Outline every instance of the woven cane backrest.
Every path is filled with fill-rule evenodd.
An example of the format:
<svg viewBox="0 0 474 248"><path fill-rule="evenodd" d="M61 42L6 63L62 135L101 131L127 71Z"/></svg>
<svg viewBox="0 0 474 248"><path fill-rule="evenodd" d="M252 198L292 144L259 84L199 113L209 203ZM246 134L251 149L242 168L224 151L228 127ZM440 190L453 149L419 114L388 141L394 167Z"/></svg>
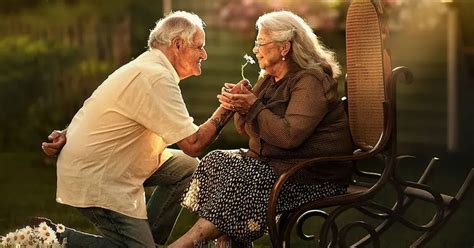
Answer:
<svg viewBox="0 0 474 248"><path fill-rule="evenodd" d="M385 98L384 85L383 50L380 24L378 15L374 6L369 0L353 0L347 14L346 27L346 43L347 69L346 92L348 99L348 110L350 127L354 143L359 147L375 146L383 131L384 127L384 118L383 103Z"/></svg>

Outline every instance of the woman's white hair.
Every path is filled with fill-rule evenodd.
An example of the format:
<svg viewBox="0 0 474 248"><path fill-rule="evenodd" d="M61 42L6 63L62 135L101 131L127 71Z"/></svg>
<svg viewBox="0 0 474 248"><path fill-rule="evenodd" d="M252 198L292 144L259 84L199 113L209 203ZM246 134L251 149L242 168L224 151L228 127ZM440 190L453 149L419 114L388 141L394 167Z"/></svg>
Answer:
<svg viewBox="0 0 474 248"><path fill-rule="evenodd" d="M335 78L341 74L341 70L334 53L325 47L319 42L318 38L313 32L310 26L299 16L289 11L277 11L261 15L256 23L257 29L260 30L264 28L269 31L273 41L280 42L291 41L291 49L290 53L292 60L298 64L301 68L308 69L314 68L319 65L326 69L331 70L332 77Z"/></svg>
<svg viewBox="0 0 474 248"><path fill-rule="evenodd" d="M148 42L148 48L158 48L161 44L168 47L171 45L171 41L178 36L184 40L186 45L192 44L194 36L197 30L197 29L204 30L204 22L195 14L183 11L177 11L171 13L165 17L157 21L156 25L153 30L150 31Z"/></svg>

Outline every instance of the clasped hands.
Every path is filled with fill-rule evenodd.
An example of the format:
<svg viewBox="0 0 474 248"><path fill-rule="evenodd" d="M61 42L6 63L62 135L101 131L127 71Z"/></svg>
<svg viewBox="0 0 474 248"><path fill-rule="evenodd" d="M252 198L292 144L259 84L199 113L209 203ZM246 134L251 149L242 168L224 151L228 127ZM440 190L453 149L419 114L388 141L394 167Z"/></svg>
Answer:
<svg viewBox="0 0 474 248"><path fill-rule="evenodd" d="M250 90L252 86L250 84L248 80L242 80L236 84L229 83L225 83L221 90L221 94L217 95L222 107L229 110L237 112L242 115L246 115L253 104L254 104L257 98Z"/></svg>
<svg viewBox="0 0 474 248"><path fill-rule="evenodd" d="M50 142L43 142L42 145L42 149L46 155L51 156L53 156L58 155L61 150L66 143L66 131L54 130L48 137L48 138Z"/></svg>

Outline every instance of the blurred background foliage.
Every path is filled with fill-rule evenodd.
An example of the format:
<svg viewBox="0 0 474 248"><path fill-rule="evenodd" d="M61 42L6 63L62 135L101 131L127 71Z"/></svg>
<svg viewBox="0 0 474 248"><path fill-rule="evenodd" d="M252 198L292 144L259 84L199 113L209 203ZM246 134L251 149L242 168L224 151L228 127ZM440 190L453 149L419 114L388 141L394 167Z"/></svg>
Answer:
<svg viewBox="0 0 474 248"><path fill-rule="evenodd" d="M206 47L209 59L204 62L202 75L184 80L180 86L189 111L198 124L206 120L218 104L216 96L224 82L240 81L240 66L244 63L243 54L251 54L256 33L255 21L262 13L282 9L291 10L305 18L323 42L336 52L345 73L345 17L350 0L209 0L192 1L180 0L1 0L0 6L0 193L2 200L0 206L0 234L24 225L29 216L44 215L82 230L93 231L92 227L73 210L55 203L55 167L43 165L56 162L41 155L40 146L52 129L63 129L93 91L111 72L145 51L149 32L159 18L170 9L191 11L201 16L206 23ZM406 65L414 72L415 85L398 85L398 134L400 151L421 156L421 159L434 155L440 156L444 167L438 176L440 188L455 191L473 163L474 131L474 112L470 104L474 90L474 15L474 0L461 0L450 1L446 0L382 0L391 34L388 48L392 51L392 66ZM458 88L456 92L459 114L457 118L458 148L455 152L447 152L447 52L448 32L447 13L452 10L457 11L459 20L456 30ZM472 247L474 240L469 230L474 223L473 215L465 211L454 217L452 228L446 227L442 235L433 242L433 247ZM237 136L232 126L228 124L220 138L207 150L246 147L246 138ZM186 212L174 232L174 239L188 229L195 217ZM256 65L248 65L245 70L245 76L254 82L259 72ZM391 242L385 242L385 247L404 247L407 241L399 238L396 232ZM409 164L405 174L412 176L420 173L423 163ZM468 209L474 207L472 195L463 208ZM344 77L339 77L339 89L343 96ZM269 247L266 237L256 247Z"/></svg>
<svg viewBox="0 0 474 248"><path fill-rule="evenodd" d="M155 1L132 1L126 0L106 1L30 1L1 1L0 44L0 116L3 121L0 125L0 150L4 152L13 151L38 151L38 145L51 130L65 127L74 114L81 106L84 101L109 73L144 50L149 29L162 14L162 3Z"/></svg>
<svg viewBox="0 0 474 248"><path fill-rule="evenodd" d="M345 67L345 45L344 26L349 0L292 1L288 0L209 0L201 1L167 0L163 1L151 0L134 1L130 0L5 0L0 2L0 90L0 115L3 120L0 124L0 151L38 151L38 146L51 130L64 128L92 91L113 71L145 50L149 31L164 12L171 10L185 10L195 12L206 22L208 60L204 62L202 76L189 78L180 84L189 110L197 123L203 122L217 105L215 96L224 82L235 82L239 80L239 70L244 54L252 54L252 44L256 34L255 21L261 14L277 9L289 9L304 17L327 46L335 51L342 66ZM411 68L418 80L412 88L401 86L399 90L400 102L400 134L401 147L435 149L442 152L446 151L447 108L446 85L447 12L450 5L437 0L382 0L392 37L388 45L392 53L393 66L405 65ZM455 7L460 14L460 53L459 80L461 84L459 102L461 106L467 101L464 92L471 92L474 86L469 82L473 75L474 62L472 58L474 41L472 25L465 24L473 21L469 12L473 6L470 0L456 1ZM473 116L472 112L459 111L460 150L464 152L474 144L471 138L474 134L468 126ZM230 124L212 148L245 146L245 139L236 136ZM247 66L245 75L253 82L259 73L257 66ZM339 89L343 96L344 77L339 77Z"/></svg>

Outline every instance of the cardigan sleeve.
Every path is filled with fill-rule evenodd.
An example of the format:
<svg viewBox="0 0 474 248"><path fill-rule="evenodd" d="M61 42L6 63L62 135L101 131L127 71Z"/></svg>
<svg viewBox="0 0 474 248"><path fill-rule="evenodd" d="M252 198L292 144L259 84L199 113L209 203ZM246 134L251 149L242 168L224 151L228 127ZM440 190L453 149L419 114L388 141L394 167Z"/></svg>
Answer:
<svg viewBox="0 0 474 248"><path fill-rule="evenodd" d="M250 110L246 117L246 121L252 124L252 128L260 137L265 142L277 147L285 149L291 149L299 146L311 135L328 111L328 103L322 81L312 75L308 74L299 79L296 83L289 88L289 97L287 101L279 103L287 106L282 115L275 112L271 104L266 105L261 101L256 101Z"/></svg>

